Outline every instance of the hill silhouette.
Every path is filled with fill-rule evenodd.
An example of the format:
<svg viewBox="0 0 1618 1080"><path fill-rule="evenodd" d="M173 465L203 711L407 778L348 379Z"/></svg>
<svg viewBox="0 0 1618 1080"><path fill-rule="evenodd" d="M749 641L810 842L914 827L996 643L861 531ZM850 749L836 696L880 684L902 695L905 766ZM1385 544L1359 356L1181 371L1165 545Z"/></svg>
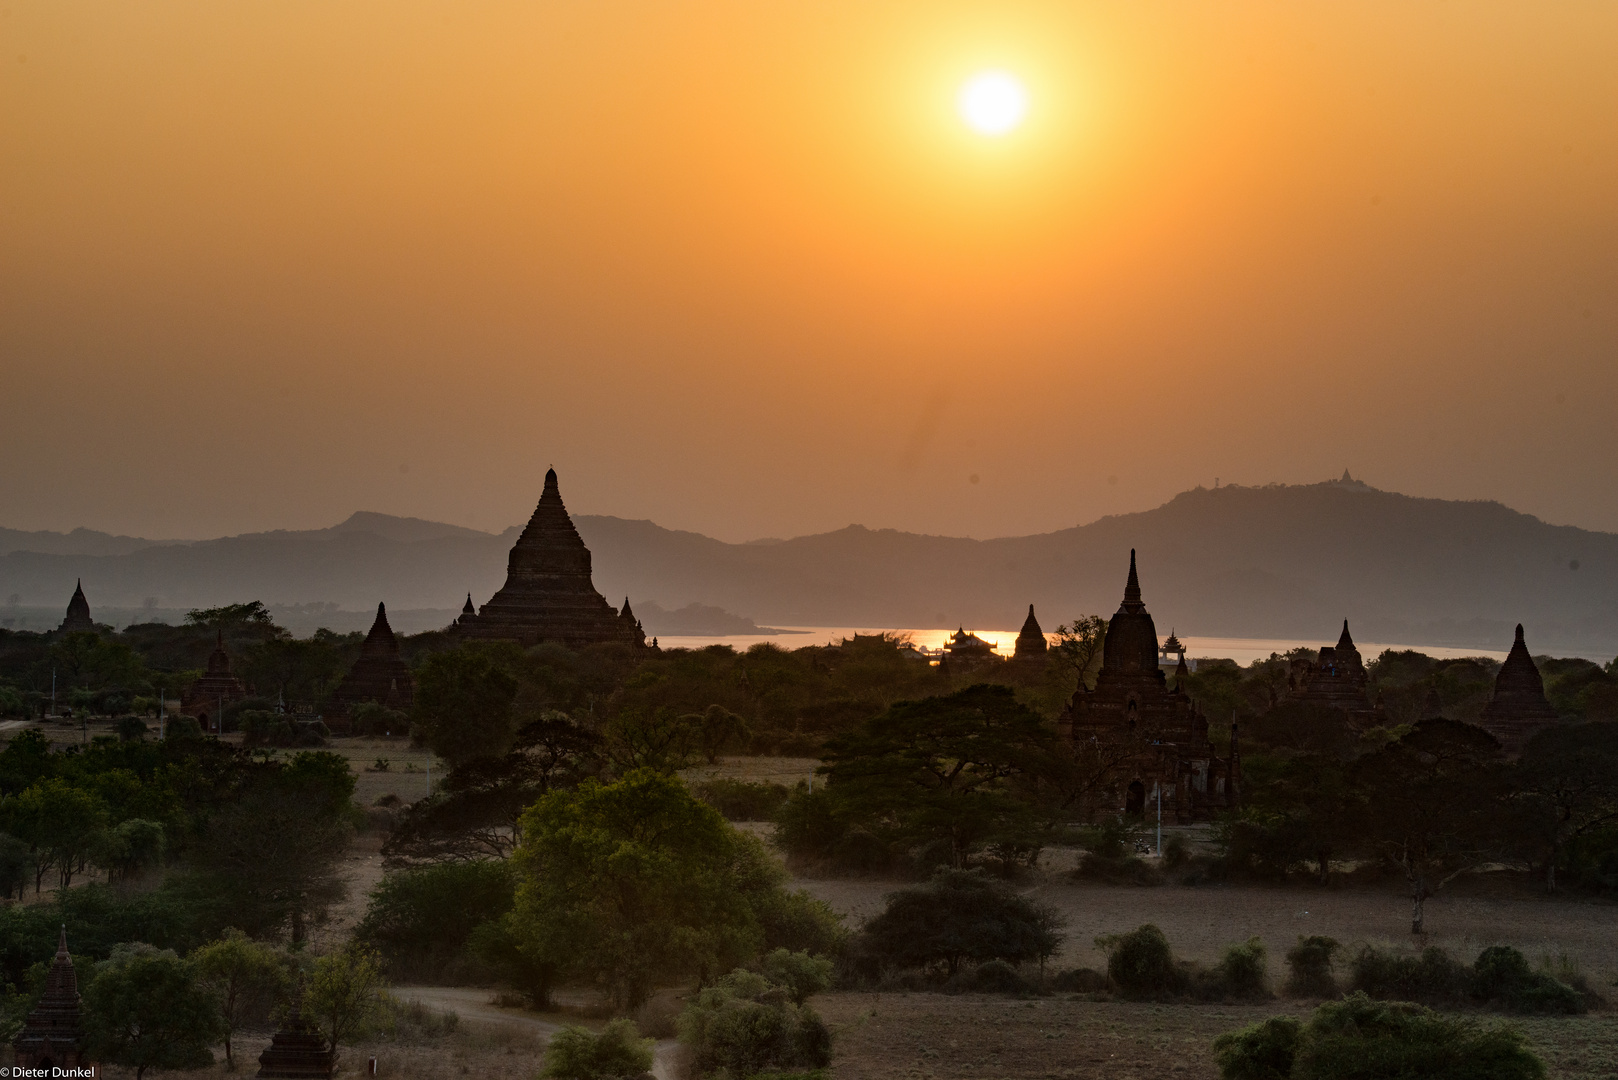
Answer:
<svg viewBox="0 0 1618 1080"><path fill-rule="evenodd" d="M1527 624L1535 649L1618 652L1618 535L1549 524L1496 503L1414 498L1345 479L1312 485L1196 488L1156 508L1041 535L978 540L851 526L833 532L765 543L734 544L637 520L579 514L575 523L594 554L595 580L604 595L656 603L669 612L697 602L770 625L1015 627L1031 601L1048 629L1082 612L1109 613L1116 607L1130 548L1138 549L1145 597L1160 626L1193 635L1334 639L1344 617L1362 639L1504 648L1517 621ZM183 544L157 544L115 553L13 552L0 557L0 595L20 594L28 604L63 604L80 576L94 605L133 607L154 596L168 609L257 598L274 603L334 602L357 611L384 599L392 607L456 610L468 591L480 603L500 585L513 530L499 535L419 520L363 512L330 529L264 533Z"/></svg>

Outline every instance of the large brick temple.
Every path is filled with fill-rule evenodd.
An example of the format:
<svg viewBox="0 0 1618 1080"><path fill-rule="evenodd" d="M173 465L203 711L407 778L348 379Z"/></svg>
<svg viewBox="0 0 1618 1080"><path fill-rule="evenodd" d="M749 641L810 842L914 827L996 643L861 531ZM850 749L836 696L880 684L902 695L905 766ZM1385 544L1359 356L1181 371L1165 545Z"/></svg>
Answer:
<svg viewBox="0 0 1618 1080"><path fill-rule="evenodd" d="M466 610L453 626L453 632L465 638L511 640L526 646L553 641L571 647L610 642L645 648L646 637L626 602L622 611L616 611L592 585L591 556L565 509L554 468L546 472L543 493L532 516L508 556L508 576L503 587L475 613Z"/></svg>
<svg viewBox="0 0 1618 1080"><path fill-rule="evenodd" d="M1092 691L1081 683L1057 723L1077 742L1088 741L1128 750L1129 759L1118 772L1118 786L1096 809L1155 815L1159 792L1164 820L1185 823L1209 817L1235 803L1240 783L1240 763L1233 744L1229 758L1218 758L1209 739L1207 718L1186 690L1189 673L1182 654L1172 690L1159 664L1160 649L1154 622L1143 603L1133 550L1121 607L1108 623L1103 645L1103 662Z"/></svg>
<svg viewBox="0 0 1618 1080"><path fill-rule="evenodd" d="M361 648L359 656L327 704L326 719L334 727L345 727L354 708L364 702L375 702L393 710L408 711L413 705L415 684L412 672L402 657L398 641L387 619L385 604L379 603L375 620Z"/></svg>

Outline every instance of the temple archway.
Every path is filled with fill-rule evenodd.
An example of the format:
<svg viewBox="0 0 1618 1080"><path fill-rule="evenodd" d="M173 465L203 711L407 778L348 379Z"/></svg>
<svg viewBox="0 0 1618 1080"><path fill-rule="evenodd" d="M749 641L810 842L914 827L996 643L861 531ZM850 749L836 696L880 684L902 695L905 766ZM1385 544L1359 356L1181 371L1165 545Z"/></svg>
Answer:
<svg viewBox="0 0 1618 1080"><path fill-rule="evenodd" d="M1146 792L1145 786L1139 779L1130 783L1127 789L1125 810L1126 814L1144 814L1145 810Z"/></svg>

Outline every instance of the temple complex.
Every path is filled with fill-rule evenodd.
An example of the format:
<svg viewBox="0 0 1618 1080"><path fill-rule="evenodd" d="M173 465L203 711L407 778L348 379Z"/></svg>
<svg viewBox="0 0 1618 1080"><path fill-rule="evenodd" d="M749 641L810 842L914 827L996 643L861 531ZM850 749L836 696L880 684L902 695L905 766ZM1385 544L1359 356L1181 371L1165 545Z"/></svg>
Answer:
<svg viewBox="0 0 1618 1080"><path fill-rule="evenodd" d="M74 968L68 950L64 927L61 932L58 948L48 973L44 992L13 1043L17 1075L24 1075L20 1069L40 1070L39 1076L66 1075L52 1070L94 1069L94 1065L81 1053L84 1037L80 1012L81 1005Z"/></svg>
<svg viewBox="0 0 1618 1080"><path fill-rule="evenodd" d="M324 719L334 727L342 727L354 707L365 702L374 702L398 711L406 711L413 705L414 679L407 664L402 658L399 644L388 622L384 603L379 603L375 620L361 648L360 655L327 704Z"/></svg>
<svg viewBox="0 0 1618 1080"><path fill-rule="evenodd" d="M1336 709L1347 714L1352 725L1364 729L1381 723L1384 714L1372 702L1369 695L1369 676L1350 634L1348 623L1345 618L1338 644L1320 648L1317 661L1297 661L1289 678L1291 689L1290 697L1294 700Z"/></svg>
<svg viewBox="0 0 1618 1080"><path fill-rule="evenodd" d="M452 631L465 638L512 640L527 646L549 641L575 647L612 641L643 649L647 642L626 601L622 611L615 611L591 583L591 556L564 507L554 468L546 472L543 494L530 520L508 555L508 576L503 587L474 614L467 605Z"/></svg>
<svg viewBox="0 0 1618 1080"><path fill-rule="evenodd" d="M231 673L229 657L223 645L222 629L218 633L216 648L209 657L206 673L181 694L180 714L195 717L204 731L218 731L222 712L225 706L245 698L246 692L240 681Z"/></svg>
<svg viewBox="0 0 1618 1080"><path fill-rule="evenodd" d="M64 619L58 628L58 632L85 631L94 631L95 627L86 598L82 589L82 578L77 584L66 611Z"/></svg>
<svg viewBox="0 0 1618 1080"><path fill-rule="evenodd" d="M1058 726L1078 742L1087 740L1127 754L1111 791L1092 810L1153 814L1160 794L1164 820L1185 823L1205 819L1235 804L1240 784L1240 765L1232 732L1232 753L1225 759L1218 758L1208 737L1208 721L1186 690L1189 672L1181 655L1172 691L1159 664L1159 645L1153 621L1142 600L1133 550L1122 604L1108 624L1102 648L1103 660L1093 691L1081 683L1059 719Z"/></svg>
<svg viewBox="0 0 1618 1080"><path fill-rule="evenodd" d="M1035 615L1034 606L1030 604L1027 617L1016 639L1012 660L1016 665L1032 670L1043 670L1048 657L1048 643Z"/></svg>
<svg viewBox="0 0 1618 1080"><path fill-rule="evenodd" d="M1559 721L1558 713L1545 696L1542 677L1526 646L1522 624L1517 624L1514 643L1497 675L1493 694L1476 723L1496 737L1508 754L1517 755L1534 733Z"/></svg>

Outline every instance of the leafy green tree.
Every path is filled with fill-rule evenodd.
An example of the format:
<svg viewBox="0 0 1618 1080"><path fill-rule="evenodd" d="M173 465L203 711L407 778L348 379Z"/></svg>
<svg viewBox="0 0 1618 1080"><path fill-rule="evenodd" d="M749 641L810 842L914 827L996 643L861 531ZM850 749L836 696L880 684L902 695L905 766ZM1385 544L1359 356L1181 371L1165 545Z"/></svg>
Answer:
<svg viewBox="0 0 1618 1080"><path fill-rule="evenodd" d="M36 863L36 893L40 890L44 874L51 868L57 869L60 888L68 889L75 874L83 868L108 818L107 807L101 798L58 778L50 778L31 786L3 808L6 831L30 844Z"/></svg>
<svg viewBox="0 0 1618 1080"><path fill-rule="evenodd" d="M492 859L446 862L388 873L372 893L366 912L355 932L356 939L379 948L395 978L403 971L437 979L445 967L464 952L473 933L481 924L502 918L514 904L516 875L509 861Z"/></svg>
<svg viewBox="0 0 1618 1080"><path fill-rule="evenodd" d="M303 995L302 1005L305 1015L317 1023L333 1047L343 1043L375 1017L382 1006L386 984L383 974L381 957L376 951L360 945L351 945L343 950L321 957L316 961Z"/></svg>
<svg viewBox="0 0 1618 1080"><path fill-rule="evenodd" d="M1532 860L1544 867L1547 891L1557 890L1557 866L1565 861L1568 847L1584 836L1618 821L1618 723L1604 722L1551 727L1532 737L1511 774L1511 785L1517 792L1514 801L1523 836Z"/></svg>
<svg viewBox="0 0 1618 1080"><path fill-rule="evenodd" d="M138 818L129 818L94 835L89 853L89 861L107 871L109 881L135 878L145 870L161 865L166 848L166 833L162 823Z"/></svg>
<svg viewBox="0 0 1618 1080"><path fill-rule="evenodd" d="M707 977L753 959L764 942L758 909L781 892L781 872L770 864L758 842L736 831L714 809L696 799L680 780L643 768L610 785L588 780L573 791L553 792L539 800L522 819L523 841L515 857L522 878L509 924L525 955L556 972L587 979L606 990L621 1009L639 1006L657 983Z"/></svg>
<svg viewBox="0 0 1618 1080"><path fill-rule="evenodd" d="M203 609L191 609L184 618L187 625L198 626L222 626L234 624L250 624L269 625L273 623L272 616L261 600Z"/></svg>
<svg viewBox="0 0 1618 1080"><path fill-rule="evenodd" d="M621 709L604 727L603 750L614 767L622 773L645 767L670 774L696 763L702 755L703 731L702 716L694 714L681 715L670 705L647 706L633 705Z"/></svg>
<svg viewBox="0 0 1618 1080"><path fill-rule="evenodd" d="M1070 623L1058 625L1055 634L1056 640L1047 652L1049 665L1062 673L1062 681L1070 687L1069 693L1081 686L1088 688L1093 673L1099 669L1107 624L1106 618L1094 615L1080 615Z"/></svg>
<svg viewBox="0 0 1618 1080"><path fill-rule="evenodd" d="M1042 963L1055 952L1063 939L1060 917L1051 909L1040 906L985 876L981 871L941 870L927 883L890 893L884 910L865 924L863 935L873 955L886 964L901 968L942 967L944 975L954 977L963 961L979 963L997 959L1014 964L1037 960Z"/></svg>
<svg viewBox="0 0 1618 1080"><path fill-rule="evenodd" d="M679 1039L691 1050L698 1075L746 1077L777 1074L788 1071L824 1069L830 1062L830 1033L818 1015L809 1007L792 1003L785 988L771 984L763 975L737 969L701 991L678 1019Z"/></svg>
<svg viewBox="0 0 1618 1080"><path fill-rule="evenodd" d="M14 894L19 901L23 899L27 883L35 876L35 857L29 845L18 837L0 833L0 894L9 899Z"/></svg>
<svg viewBox="0 0 1618 1080"><path fill-rule="evenodd" d="M946 696L896 704L858 730L828 742L824 768L830 791L844 800L860 825L911 848L940 844L952 866L963 868L972 854L993 843L1020 842L1036 846L1041 822L1020 788L1047 767L1059 740L1032 710L1018 702L1011 687L979 684Z"/></svg>
<svg viewBox="0 0 1618 1080"><path fill-rule="evenodd" d="M215 1001L198 982L191 967L173 952L138 943L118 946L109 959L98 965L84 993L84 1023L87 1054L93 1059L134 1069L138 1079L149 1069L193 1069L213 1064L210 1046L224 1029Z"/></svg>
<svg viewBox="0 0 1618 1080"><path fill-rule="evenodd" d="M773 983L787 989L794 1004L801 1005L813 994L830 988L834 965L828 957L812 955L805 951L792 952L784 948L778 948L765 955L760 962L761 973Z"/></svg>
<svg viewBox="0 0 1618 1080"><path fill-rule="evenodd" d="M238 930L232 929L219 939L192 952L189 959L194 974L201 988L213 998L219 1016L228 1068L235 1068L232 1041L234 1034L245 1026L265 1020L290 987L288 966L282 955L274 948L254 941Z"/></svg>
<svg viewBox="0 0 1618 1080"><path fill-rule="evenodd" d="M1424 933L1424 901L1456 875L1498 854L1507 837L1500 800L1502 778L1500 744L1484 730L1454 720L1425 720L1397 741L1356 761L1350 777L1357 799L1352 825L1358 842L1403 870L1412 900L1412 934Z"/></svg>
<svg viewBox="0 0 1618 1080"><path fill-rule="evenodd" d="M468 645L429 657L417 673L417 684L411 716L413 735L453 767L480 758L500 758L509 752L517 733L513 706L520 687L512 669L520 663L520 653L513 645Z"/></svg>
<svg viewBox="0 0 1618 1080"><path fill-rule="evenodd" d="M544 1071L539 1075L547 1080L612 1080L642 1076L650 1071L654 1061L653 1040L643 1039L634 1023L626 1018L609 1021L599 1034L571 1025L552 1036L546 1050Z"/></svg>
<svg viewBox="0 0 1618 1080"><path fill-rule="evenodd" d="M352 835L351 800L355 781L343 756L321 750L298 753L286 764L270 763L262 766L236 798L218 811L198 845L194 861L209 875L218 896L226 902L248 932L261 936L288 926L293 943L304 941L309 920L343 895L343 886L333 872Z"/></svg>
<svg viewBox="0 0 1618 1080"><path fill-rule="evenodd" d="M706 709L698 716L685 718L694 722L701 752L709 764L716 764L720 756L725 750L746 740L750 734L750 728L745 718L715 703Z"/></svg>

